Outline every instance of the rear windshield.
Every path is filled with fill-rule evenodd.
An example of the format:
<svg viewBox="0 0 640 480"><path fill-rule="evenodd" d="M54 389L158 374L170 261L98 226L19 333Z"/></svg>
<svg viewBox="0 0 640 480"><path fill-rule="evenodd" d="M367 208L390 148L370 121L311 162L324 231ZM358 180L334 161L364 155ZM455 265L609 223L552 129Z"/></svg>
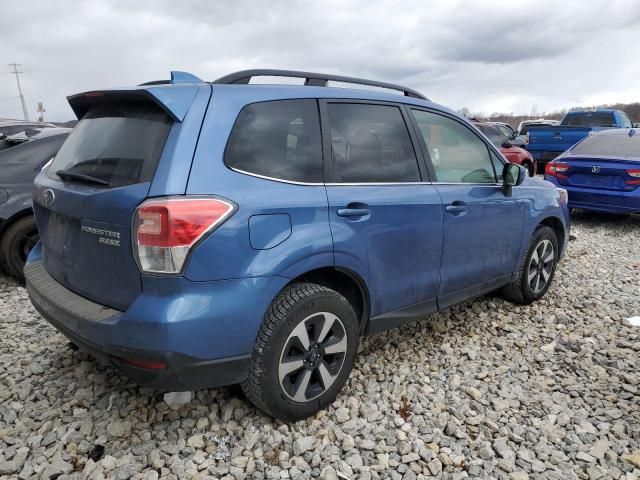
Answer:
<svg viewBox="0 0 640 480"><path fill-rule="evenodd" d="M626 134L610 134L596 135L588 137L571 149L571 153L579 155L634 158L640 159L640 132L636 131L634 135L630 136Z"/></svg>
<svg viewBox="0 0 640 480"><path fill-rule="evenodd" d="M563 120L562 125L571 126L579 126L594 127L592 126L608 127L615 126L615 122L613 113L601 112L588 112L590 113L570 114Z"/></svg>
<svg viewBox="0 0 640 480"><path fill-rule="evenodd" d="M150 181L153 176L171 126L171 121L167 114L156 105L148 102L138 102L127 100L95 105L88 111L76 126L56 156L54 161L48 170L48 175L57 179L56 173L62 171L84 175L106 182L109 187L115 187ZM83 181L80 179L71 179L65 176L65 181Z"/></svg>

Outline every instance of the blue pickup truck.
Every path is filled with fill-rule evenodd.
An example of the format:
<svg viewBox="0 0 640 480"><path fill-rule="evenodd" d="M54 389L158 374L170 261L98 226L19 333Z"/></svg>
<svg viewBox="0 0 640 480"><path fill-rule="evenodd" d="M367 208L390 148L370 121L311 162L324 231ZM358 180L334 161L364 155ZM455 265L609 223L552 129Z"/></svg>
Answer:
<svg viewBox="0 0 640 480"><path fill-rule="evenodd" d="M529 141L526 148L538 162L539 172L544 164L552 160L584 138L596 131L611 128L631 128L633 125L626 113L620 110L606 109L571 111L564 116L559 125L551 126L537 126L529 128Z"/></svg>

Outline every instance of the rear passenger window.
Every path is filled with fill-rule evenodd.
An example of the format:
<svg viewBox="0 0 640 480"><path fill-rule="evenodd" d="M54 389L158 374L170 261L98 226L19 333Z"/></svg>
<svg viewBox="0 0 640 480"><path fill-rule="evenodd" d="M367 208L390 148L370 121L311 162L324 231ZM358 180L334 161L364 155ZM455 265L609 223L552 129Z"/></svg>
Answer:
<svg viewBox="0 0 640 480"><path fill-rule="evenodd" d="M327 105L331 135L333 164L333 181L337 183L377 183L420 182L420 175L416 157L405 122L398 107L393 106L362 104L335 103Z"/></svg>
<svg viewBox="0 0 640 480"><path fill-rule="evenodd" d="M456 121L446 116L418 110L412 110L426 145L436 174L437 182L456 183L497 183L492 160L488 148L482 140L468 128Z"/></svg>
<svg viewBox="0 0 640 480"><path fill-rule="evenodd" d="M246 172L284 180L313 183L322 183L323 175L319 116L316 100L303 100L284 100L256 103L245 106L240 113L232 131L225 154L225 163L228 167Z"/></svg>

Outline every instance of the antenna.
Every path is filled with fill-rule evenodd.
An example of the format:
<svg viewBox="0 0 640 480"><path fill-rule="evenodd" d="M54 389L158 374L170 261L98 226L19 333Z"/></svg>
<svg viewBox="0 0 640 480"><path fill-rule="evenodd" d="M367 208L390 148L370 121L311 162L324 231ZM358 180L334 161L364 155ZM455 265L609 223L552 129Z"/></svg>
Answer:
<svg viewBox="0 0 640 480"><path fill-rule="evenodd" d="M19 95L23 112L24 120L28 121L29 119L28 113L23 93L22 93L19 74L25 73L17 69L22 65L15 63L10 63L9 66L14 68L12 72L9 73L15 73L18 89Z"/></svg>

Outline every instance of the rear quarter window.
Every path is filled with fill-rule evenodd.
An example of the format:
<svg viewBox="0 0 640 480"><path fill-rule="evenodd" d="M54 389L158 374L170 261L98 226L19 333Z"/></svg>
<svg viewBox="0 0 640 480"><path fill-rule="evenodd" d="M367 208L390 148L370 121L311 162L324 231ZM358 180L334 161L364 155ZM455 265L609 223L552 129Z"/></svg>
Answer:
<svg viewBox="0 0 640 480"><path fill-rule="evenodd" d="M90 108L71 133L56 156L48 171L48 176L58 179L56 172L63 170L93 177L107 182L109 187L115 187L150 181L153 177L172 123L167 114L158 106L149 102L113 101L96 105Z"/></svg>
<svg viewBox="0 0 640 480"><path fill-rule="evenodd" d="M228 167L238 171L283 180L310 183L321 183L323 179L323 169L319 115L316 101L311 99L281 100L256 103L245 106L241 111L235 123L226 148L224 161Z"/></svg>

